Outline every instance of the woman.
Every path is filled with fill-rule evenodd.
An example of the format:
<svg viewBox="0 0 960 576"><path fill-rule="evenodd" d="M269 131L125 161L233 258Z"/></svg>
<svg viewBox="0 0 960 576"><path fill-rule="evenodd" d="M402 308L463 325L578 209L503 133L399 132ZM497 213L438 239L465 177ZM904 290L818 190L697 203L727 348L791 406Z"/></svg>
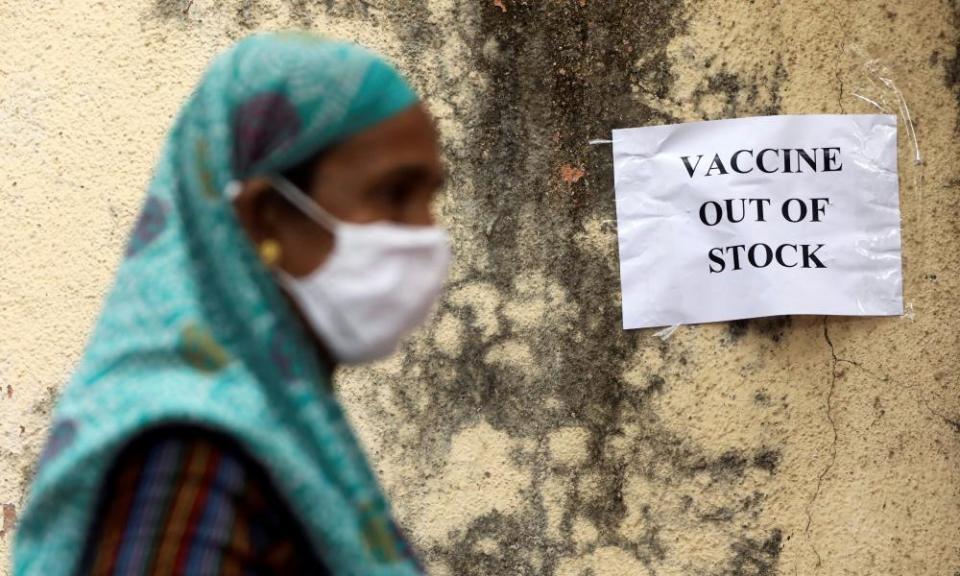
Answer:
<svg viewBox="0 0 960 576"><path fill-rule="evenodd" d="M333 366L376 359L392 352L400 339L425 318L446 274L450 254L445 233L434 225L429 206L443 175L432 121L407 83L384 61L358 46L289 33L250 36L216 59L176 119L116 279L81 363L60 399L17 534L14 559L16 574L159 574L283 573L388 575L423 572L392 519L387 504L329 386Z"/></svg>

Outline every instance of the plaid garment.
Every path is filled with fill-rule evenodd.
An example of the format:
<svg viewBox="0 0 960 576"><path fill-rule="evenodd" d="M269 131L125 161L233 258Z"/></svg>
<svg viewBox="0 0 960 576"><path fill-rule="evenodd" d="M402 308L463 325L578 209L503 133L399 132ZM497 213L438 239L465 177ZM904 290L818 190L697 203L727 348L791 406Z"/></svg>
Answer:
<svg viewBox="0 0 960 576"><path fill-rule="evenodd" d="M133 440L117 458L104 486L94 529L89 533L81 574L110 575L252 575L329 574L312 551L301 527L283 503L261 467L229 438L201 428L167 427L146 432Z"/></svg>

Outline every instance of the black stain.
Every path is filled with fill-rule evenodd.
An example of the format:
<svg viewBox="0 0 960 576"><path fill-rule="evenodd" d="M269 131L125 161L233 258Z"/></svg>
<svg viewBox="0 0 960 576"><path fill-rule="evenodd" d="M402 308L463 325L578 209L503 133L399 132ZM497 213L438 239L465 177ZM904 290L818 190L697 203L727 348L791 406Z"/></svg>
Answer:
<svg viewBox="0 0 960 576"><path fill-rule="evenodd" d="M154 0L152 10L155 17L162 19L184 19L192 5L192 0Z"/></svg>
<svg viewBox="0 0 960 576"><path fill-rule="evenodd" d="M250 30L255 29L259 22L260 18L265 10L264 5L258 0L241 0L235 8L234 17L236 23L243 28Z"/></svg>
<svg viewBox="0 0 960 576"><path fill-rule="evenodd" d="M744 337L750 331L751 327L761 335L769 339L774 343L780 343L786 334L792 323L792 316L774 316L754 319L747 319L732 321L727 324L727 331L730 343L736 343Z"/></svg>
<svg viewBox="0 0 960 576"><path fill-rule="evenodd" d="M766 449L754 455L753 460L753 465L767 471L772 474L775 472L781 460L781 454L779 450L773 449Z"/></svg>
<svg viewBox="0 0 960 576"><path fill-rule="evenodd" d="M46 386L40 399L33 404L30 409L30 413L35 417L37 421L50 421L60 393L60 389L55 386ZM21 472L19 488L21 494L28 494L30 484L34 480L40 464L38 453L38 458L29 460L20 468ZM23 432L23 426L20 431Z"/></svg>
<svg viewBox="0 0 960 576"><path fill-rule="evenodd" d="M516 297L514 282L532 270L547 270L549 281L566 289L576 314L566 326L546 325L537 339L514 333L501 308L496 311L503 331L489 339L472 317L474 310L443 303L442 310L465 319L463 353L447 362L437 362L433 351L413 355L412 364L428 372L440 429L447 429L482 416L496 427L517 435L539 434L562 423L584 425L598 435L614 432L621 408L633 401L621 375L627 358L638 347L639 333L619 330L620 309L609 301L619 289L618 272L593 253L585 251L573 238L590 217L611 218L614 212L609 149L587 146L588 139L607 136L611 128L664 123L675 119L632 99L630 85L642 75L647 85L666 95L671 81L665 47L681 25L673 2L551 3L505 1L505 12L491 4L480 9L479 29L469 31L475 61L469 65L483 71L491 83L478 111L462 111L462 119L471 126L467 151L448 150L455 177L470 179L477 193L458 207L473 236L485 238L486 268L474 270L462 283L487 283L508 299ZM400 29L415 76L435 72L416 67L422 53L437 48L439 32L409 11L397 9L390 16ZM488 350L518 336L530 347L537 365L547 367L543 376L483 362ZM588 175L572 185L559 180L559 167L565 164L584 166ZM540 226L542 233L518 240L529 226ZM545 406L544 398L559 398L557 407ZM659 391L663 381L651 380L651 391ZM641 55L647 64L635 66Z"/></svg>
<svg viewBox="0 0 960 576"><path fill-rule="evenodd" d="M523 543L536 538L536 532L543 530L543 526L520 518L498 512L492 512L474 520L462 533L451 538L453 545L445 552L452 574L496 574L526 576L552 573L554 569L551 555L547 554L547 564L536 565L532 562L530 551ZM488 548L489 543L493 544L493 550Z"/></svg>
<svg viewBox="0 0 960 576"><path fill-rule="evenodd" d="M645 391L648 393L658 393L663 391L665 384L665 379L658 375L653 375L648 379L648 383Z"/></svg>
<svg viewBox="0 0 960 576"><path fill-rule="evenodd" d="M736 342L738 341L746 335L749 329L750 320L744 319L729 322L727 326L727 331L731 341Z"/></svg>
<svg viewBox="0 0 960 576"><path fill-rule="evenodd" d="M785 334L792 324L792 316L775 316L773 317L762 318L755 321L755 326L760 334L768 338L775 343L780 343Z"/></svg>
<svg viewBox="0 0 960 576"><path fill-rule="evenodd" d="M332 16L346 18L367 18L371 16L371 4L369 0L286 0L289 17L295 25L309 29L314 23L316 15L320 13ZM271 7L261 0L239 0L232 8L233 22L242 29L253 30L258 27L263 17L271 13ZM195 0L153 0L152 15L162 20L173 20L188 21ZM218 4L217 9L224 10L223 4Z"/></svg>
<svg viewBox="0 0 960 576"><path fill-rule="evenodd" d="M785 67L779 54L772 73L768 76L760 66L750 74L730 72L725 63L721 63L719 71L704 77L691 95L691 102L695 110L705 119L737 117L743 115L774 115L780 112L781 101L780 88L787 76ZM711 96L719 97L722 107L718 117L716 111L704 109L704 100ZM712 68L713 62L711 58L706 63L705 68ZM768 100L762 101L760 92L765 92Z"/></svg>
<svg viewBox="0 0 960 576"><path fill-rule="evenodd" d="M731 545L733 556L730 562L728 570L723 573L732 576L776 576L779 559L782 547L782 531L774 528L766 539L758 540L743 538Z"/></svg>
<svg viewBox="0 0 960 576"><path fill-rule="evenodd" d="M738 101L741 89L741 83L739 75L731 73L725 70L721 71L707 77L701 85L692 93L692 98L695 106L699 108L704 97L708 95L721 95L724 99L724 116L735 116L738 108Z"/></svg>
<svg viewBox="0 0 960 576"><path fill-rule="evenodd" d="M576 315L569 327L549 330L549 336L529 340L537 364L548 368L539 379L489 368L485 374L502 395L521 401L510 413L491 397L480 407L488 421L519 436L540 435L557 425L579 425L591 431L589 469L598 483L593 496L579 495L564 515L583 514L595 524L605 542L620 545L647 562L663 554L653 526L640 542L623 542L616 532L628 508L624 500L625 465L605 453L606 440L619 432L625 411L633 405L633 394L623 380L624 364L638 345L638 334L619 331L620 310L609 303L619 286L617 271L575 242L575 236L589 218L610 219L614 212L609 149L586 146L590 138L607 137L612 128L665 123L674 119L631 98L631 88L642 76L650 89L666 95L672 78L665 63L666 44L679 27L673 2L538 3L505 2L506 12L494 8L482 10L477 40L478 67L492 82L484 97L473 139L469 174L478 188L476 227L495 221L486 247L489 268L479 272L505 295L511 295L514 280L530 270L547 269L551 281L567 289ZM561 181L558 172L562 165L584 166L587 176L572 185ZM525 226L539 226L545 233L535 236L521 235ZM525 545L542 548L548 545L542 534ZM656 64L645 69L634 66L641 56ZM557 398L556 409L544 408L544 398Z"/></svg>
<svg viewBox="0 0 960 576"><path fill-rule="evenodd" d="M954 56L951 58L942 58L945 73L944 78L946 86L954 93L958 108L960 110L960 32L958 32L953 40L954 46ZM953 18L955 25L960 26L960 4L954 1ZM960 113L955 120L955 133L960 133Z"/></svg>

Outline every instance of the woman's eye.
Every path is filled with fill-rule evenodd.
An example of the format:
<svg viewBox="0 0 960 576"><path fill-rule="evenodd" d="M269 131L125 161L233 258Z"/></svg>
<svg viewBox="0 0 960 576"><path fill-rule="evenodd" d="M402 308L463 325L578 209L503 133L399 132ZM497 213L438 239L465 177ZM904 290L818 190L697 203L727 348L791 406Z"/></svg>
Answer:
<svg viewBox="0 0 960 576"><path fill-rule="evenodd" d="M410 196L410 191L409 187L402 185L393 185L384 189L383 196L389 202L394 205L404 205Z"/></svg>

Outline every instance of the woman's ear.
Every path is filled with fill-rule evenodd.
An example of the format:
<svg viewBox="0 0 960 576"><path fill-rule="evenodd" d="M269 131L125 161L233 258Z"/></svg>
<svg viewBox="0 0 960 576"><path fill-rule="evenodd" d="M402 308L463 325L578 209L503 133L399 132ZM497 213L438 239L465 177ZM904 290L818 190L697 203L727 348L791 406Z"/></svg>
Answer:
<svg viewBox="0 0 960 576"><path fill-rule="evenodd" d="M276 195L272 193L272 187L265 178L255 178L242 182L239 191L234 197L232 203L237 218L264 264L268 266L280 265L284 254L284 248L281 237L281 211L283 207Z"/></svg>
<svg viewBox="0 0 960 576"><path fill-rule="evenodd" d="M256 251L267 266L276 267L299 277L317 268L326 258L332 249L333 243L332 235L288 203L265 178L253 178L243 182L233 200L233 206L237 219Z"/></svg>
<svg viewBox="0 0 960 576"><path fill-rule="evenodd" d="M271 193L272 187L265 178L253 178L242 183L239 193L234 197L232 202L235 213L240 224L247 234L254 246L259 246L263 241L275 239L278 233L280 221L279 208L275 195Z"/></svg>

